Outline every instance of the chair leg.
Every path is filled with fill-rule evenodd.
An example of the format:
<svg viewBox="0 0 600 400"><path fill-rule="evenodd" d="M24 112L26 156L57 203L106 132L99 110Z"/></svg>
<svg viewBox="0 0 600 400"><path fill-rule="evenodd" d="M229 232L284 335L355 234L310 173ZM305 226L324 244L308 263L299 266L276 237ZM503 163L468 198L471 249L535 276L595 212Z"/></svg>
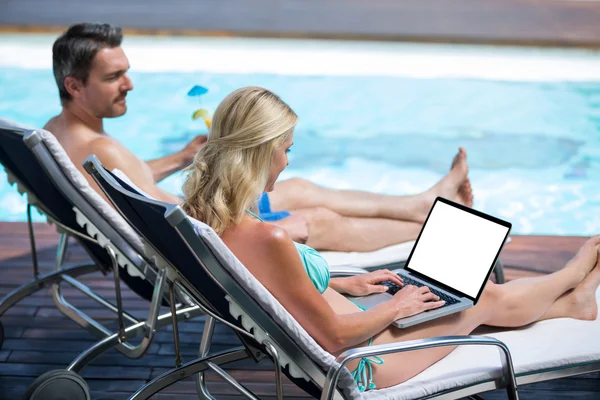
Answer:
<svg viewBox="0 0 600 400"><path fill-rule="evenodd" d="M207 315L204 326L202 338L199 351L199 359L207 356L209 352L215 325L215 318ZM208 390L204 377L204 372L199 372L201 373L196 374L195 378L198 396L202 400L215 400Z"/></svg>
<svg viewBox="0 0 600 400"><path fill-rule="evenodd" d="M119 325L119 335L123 343L127 340L124 334L125 326L124 321L122 301L120 284L119 271L119 267L115 253L111 247L108 246L105 248L108 253L110 257L113 269L113 277L114 281L116 298L117 308L118 321Z"/></svg>
<svg viewBox="0 0 600 400"><path fill-rule="evenodd" d="M27 205L27 216L28 230L30 241L31 252L33 265L34 274L34 278L36 281L39 277L39 270L37 257L37 253L34 234L32 219L31 214L31 208L32 206L29 202Z"/></svg>
<svg viewBox="0 0 600 400"><path fill-rule="evenodd" d="M263 345L265 346L266 350L270 355L272 357L275 369L276 377L276 386L277 400L283 400L283 391L281 375L281 369L279 361L279 357L278 352L274 345L267 339L263 341Z"/></svg>
<svg viewBox="0 0 600 400"><path fill-rule="evenodd" d="M504 267L499 257L495 265L494 269L494 273L496 280L496 284L501 284L505 283Z"/></svg>
<svg viewBox="0 0 600 400"><path fill-rule="evenodd" d="M119 325L120 344L115 348L120 352L126 356L134 359L140 357L144 354L146 350L145 346L149 344L144 340L141 345L133 346L127 343L124 334L124 318L135 325L140 322L134 317L123 311L121 296L118 266L116 256L112 248L107 247L106 250L111 260L111 265L113 272L115 285L117 305L115 306L95 293L88 287L77 280L66 277L52 284L52 298L59 311L76 323L100 338L110 337L112 332L101 323L91 317L67 301L63 296L61 290L61 282L63 281L117 314ZM60 237L59 243L57 248L55 270L57 272L64 271L62 266L67 250L69 237L73 235L82 239L97 243L95 239L91 238L60 224L56 222L63 232Z"/></svg>
<svg viewBox="0 0 600 400"><path fill-rule="evenodd" d="M172 318L172 325L174 342L175 350L175 363L176 367L180 367L182 363L180 348L180 343L179 339L178 326L176 315L174 285L172 281L168 281L169 294L170 306Z"/></svg>

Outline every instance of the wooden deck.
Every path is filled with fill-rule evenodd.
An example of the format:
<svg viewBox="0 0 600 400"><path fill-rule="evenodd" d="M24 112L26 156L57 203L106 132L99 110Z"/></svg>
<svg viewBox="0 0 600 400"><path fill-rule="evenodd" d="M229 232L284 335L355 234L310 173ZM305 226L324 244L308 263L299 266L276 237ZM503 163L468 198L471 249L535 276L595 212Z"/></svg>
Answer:
<svg viewBox="0 0 600 400"><path fill-rule="evenodd" d="M0 400L20 399L28 386L36 377L47 371L66 367L77 355L95 342L93 336L77 326L56 309L46 289L37 294L25 299L0 318L5 327L6 339L0 351ZM124 399L147 381L174 366L174 349L170 328L159 332L147 355L138 360L130 360L113 350L103 355L82 371L93 393L93 399ZM504 262L512 267L507 269L508 279L551 272L561 267L576 251L585 238L571 237L515 236L502 255ZM22 223L0 223L0 297L32 277L31 262L26 226ZM600 399L600 380L597 373L584 376L564 379L520 388L521 399ZM270 362L256 363L246 361L233 364L228 370L245 385L263 398L275 398L274 374ZM42 271L51 271L58 237L50 226L36 223L36 235ZM203 324L203 317L180 325L184 361L192 359L196 353ZM113 321L113 315L79 293L65 287L64 296L96 318ZM173 385L154 399L197 400L193 379ZM124 293L125 306L135 317L146 318L148 303L125 288ZM213 375L209 375L209 389L219 399L240 399L239 394ZM99 275L81 279L94 290L110 299L114 298L111 280ZM236 342L235 336L225 326L218 326L216 335L217 349ZM72 245L68 253L68 263L77 263L86 260L84 252ZM309 396L287 382L284 389L286 398L305 398ZM483 395L484 399L505 399L505 392L497 391Z"/></svg>
<svg viewBox="0 0 600 400"><path fill-rule="evenodd" d="M24 0L14 1L0 0L0 27L11 30L36 30L59 29L76 22L90 21L109 22L138 32L151 33L286 37L301 37L479 43L518 44L600 47L600 3L593 1L541 0L330 0L173 0L169 1L151 0L105 0L101 2L89 0Z"/></svg>

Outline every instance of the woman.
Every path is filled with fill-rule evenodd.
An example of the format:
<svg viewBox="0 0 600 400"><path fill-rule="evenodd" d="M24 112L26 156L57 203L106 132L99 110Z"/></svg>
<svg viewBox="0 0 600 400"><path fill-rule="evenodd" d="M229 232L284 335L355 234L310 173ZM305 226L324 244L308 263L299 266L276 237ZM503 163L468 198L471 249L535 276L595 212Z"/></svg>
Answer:
<svg viewBox="0 0 600 400"><path fill-rule="evenodd" d="M196 156L183 188L185 196L184 207L189 215L203 221L212 227L236 256L323 348L335 355L349 348L446 335L466 335L481 325L517 327L545 319L564 317L595 320L597 313L595 292L600 282L600 269L597 265L600 237L593 237L582 246L578 253L562 270L543 277L516 280L503 285L488 282L477 306L468 310L406 329L398 329L390 325L393 321L444 305L429 289L406 286L386 302L364 312L346 298L341 293L358 296L387 290L379 282L390 280L402 285L401 279L390 271L384 270L354 277L329 279L327 263L311 248L293 242L282 228L263 222L255 216L257 200L263 191L271 192L278 177L288 164L287 154L292 145L297 116L279 97L262 88L248 87L237 90L225 98L216 110L207 144ZM380 358L365 359L349 364L361 389L389 387L409 379L448 354L452 348L435 348L417 352L388 355ZM464 152L460 152L456 162L464 162Z"/></svg>

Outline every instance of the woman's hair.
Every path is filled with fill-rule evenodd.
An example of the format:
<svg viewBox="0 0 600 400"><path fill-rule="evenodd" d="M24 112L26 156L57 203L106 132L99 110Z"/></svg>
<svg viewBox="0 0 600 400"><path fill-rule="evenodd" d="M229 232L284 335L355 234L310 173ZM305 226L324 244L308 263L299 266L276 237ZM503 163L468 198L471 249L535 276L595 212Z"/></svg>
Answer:
<svg viewBox="0 0 600 400"><path fill-rule="evenodd" d="M274 93L259 87L245 87L232 92L220 103L215 112L206 145L197 153L191 166L184 171L188 172L183 188L184 198L183 207L187 214L210 225L220 236L228 225L240 223L246 210L250 208L256 211L256 202L268 182L270 166L275 153L291 135L297 121L297 116L293 110Z"/></svg>

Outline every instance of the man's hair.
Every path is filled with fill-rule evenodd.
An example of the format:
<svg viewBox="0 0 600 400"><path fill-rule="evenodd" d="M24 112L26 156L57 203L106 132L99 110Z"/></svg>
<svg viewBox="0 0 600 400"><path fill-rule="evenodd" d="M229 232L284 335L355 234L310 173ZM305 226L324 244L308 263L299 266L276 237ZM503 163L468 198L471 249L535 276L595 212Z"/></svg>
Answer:
<svg viewBox="0 0 600 400"><path fill-rule="evenodd" d="M61 101L63 104L73 99L66 89L64 82L66 77L71 76L81 81L85 84L89 76L90 67L94 58L99 50L103 48L112 48L120 46L123 38L121 28L112 26L108 24L86 23L81 23L72 26L56 40L53 46L53 71L58 88Z"/></svg>

